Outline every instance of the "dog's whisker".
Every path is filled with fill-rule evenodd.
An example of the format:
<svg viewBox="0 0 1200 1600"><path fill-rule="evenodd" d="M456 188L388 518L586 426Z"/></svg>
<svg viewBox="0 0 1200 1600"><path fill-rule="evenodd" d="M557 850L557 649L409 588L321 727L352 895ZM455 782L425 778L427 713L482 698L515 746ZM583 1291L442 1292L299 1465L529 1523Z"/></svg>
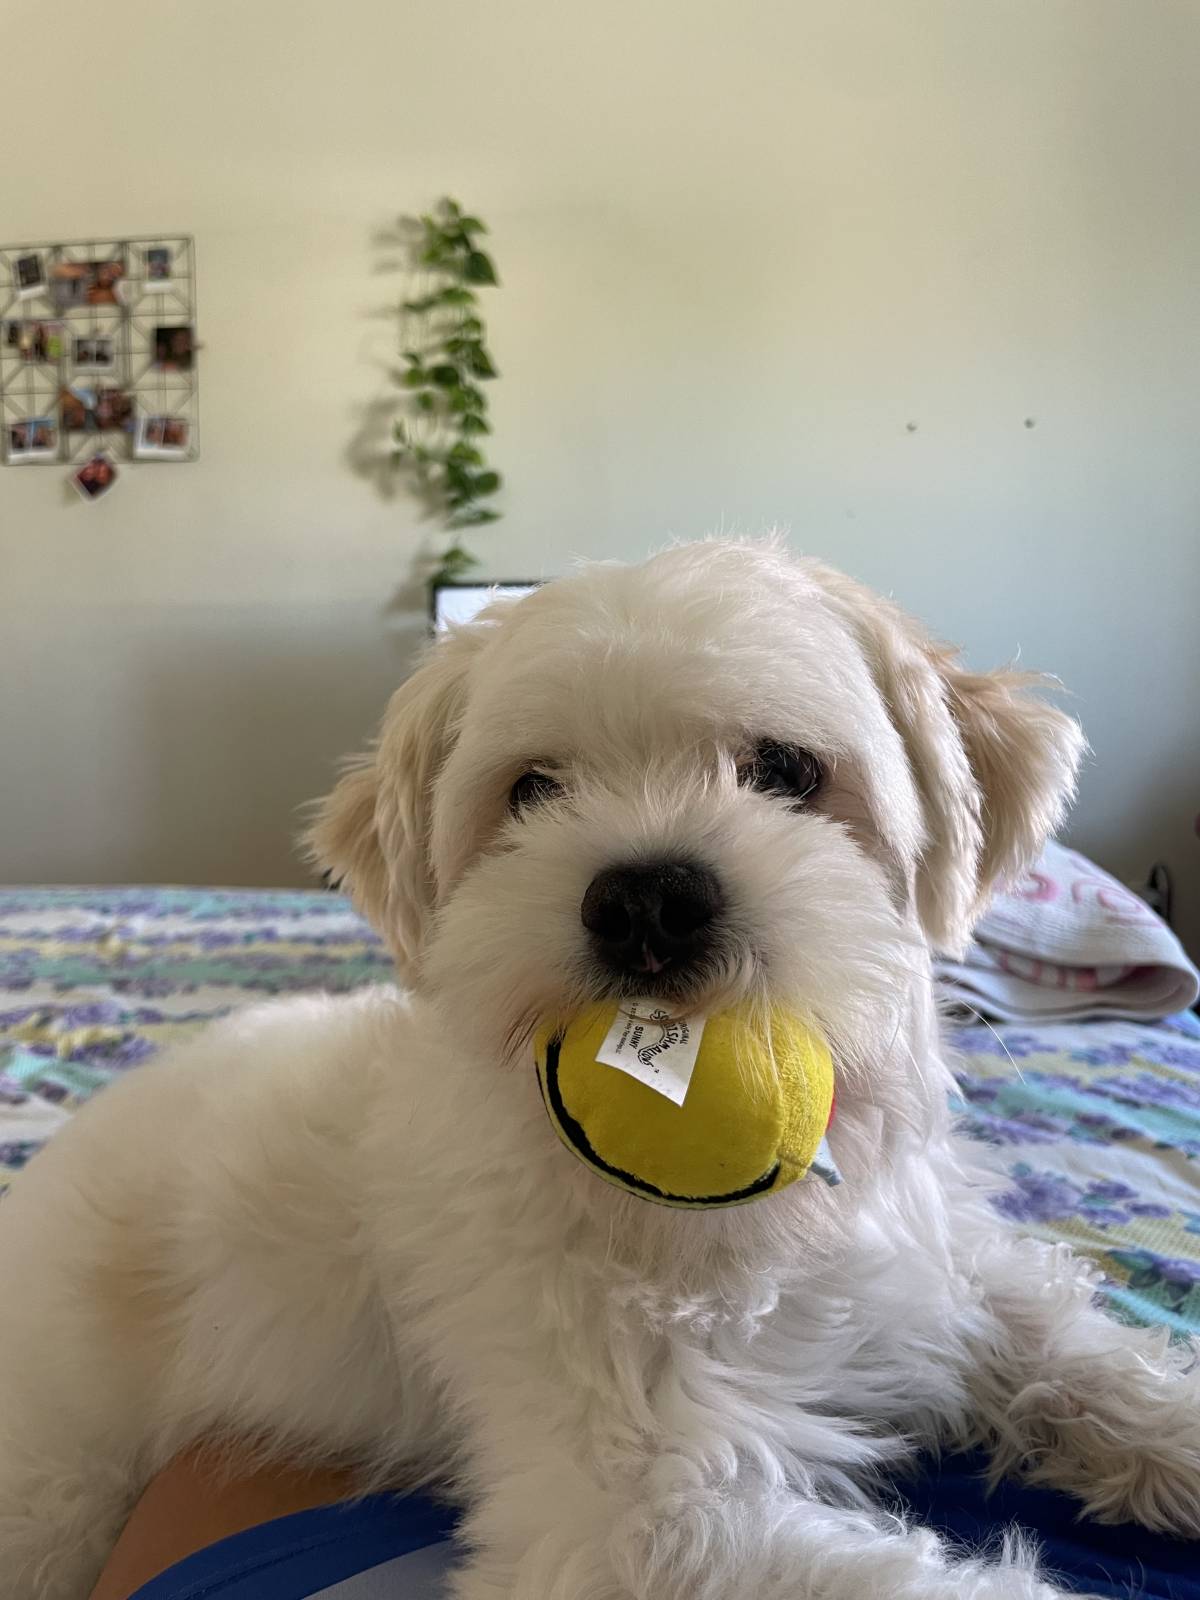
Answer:
<svg viewBox="0 0 1200 1600"><path fill-rule="evenodd" d="M973 1007L967 1007L976 1022L983 1024L996 1040L1021 1084L1025 1086L1025 1079L1022 1071L1018 1063L1011 1053L1002 1036L987 1018Z"/></svg>

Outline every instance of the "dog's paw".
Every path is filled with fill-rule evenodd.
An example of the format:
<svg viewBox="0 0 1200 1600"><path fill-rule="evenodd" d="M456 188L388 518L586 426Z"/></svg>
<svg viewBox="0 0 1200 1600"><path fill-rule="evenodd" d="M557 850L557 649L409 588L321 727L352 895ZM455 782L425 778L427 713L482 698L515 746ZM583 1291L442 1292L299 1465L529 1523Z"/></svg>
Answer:
<svg viewBox="0 0 1200 1600"><path fill-rule="evenodd" d="M1188 1539L1200 1538L1200 1425L1173 1441L1138 1441L1122 1449L1110 1447L1106 1457L1097 1463L1097 1473L1078 1492L1088 1514L1105 1523L1135 1522L1150 1530Z"/></svg>
<svg viewBox="0 0 1200 1600"><path fill-rule="evenodd" d="M1187 1538L1200 1538L1200 1364L1182 1368L1174 1358L1153 1366L1123 1351L1122 1360L1099 1363L1087 1383L1032 1384L1015 1402L1010 1415L1031 1445L1023 1463L1028 1480L1046 1484L1077 1497L1087 1514L1105 1523L1135 1522L1148 1529Z"/></svg>

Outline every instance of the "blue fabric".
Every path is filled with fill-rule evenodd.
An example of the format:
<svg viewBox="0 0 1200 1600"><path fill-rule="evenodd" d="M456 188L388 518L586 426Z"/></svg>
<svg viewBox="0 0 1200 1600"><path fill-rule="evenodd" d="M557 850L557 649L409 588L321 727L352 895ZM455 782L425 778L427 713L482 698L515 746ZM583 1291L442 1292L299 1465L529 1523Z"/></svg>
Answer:
<svg viewBox="0 0 1200 1600"><path fill-rule="evenodd" d="M1104 1525L1080 1516L1079 1502L1061 1493L1005 1479L989 1494L985 1479L988 1463L983 1453L962 1453L920 1462L914 1475L896 1483L904 1505L915 1519L972 1551L996 1547L1003 1533L1015 1525L1034 1538L1041 1548L1043 1566L1063 1587L1078 1594L1142 1600L1200 1600L1200 1541L1184 1541L1153 1534L1133 1524Z"/></svg>
<svg viewBox="0 0 1200 1600"><path fill-rule="evenodd" d="M305 1600L334 1584L399 1557L450 1540L459 1514L420 1496L375 1495L361 1500L296 1513L241 1532L191 1555L139 1588L129 1600Z"/></svg>
<svg viewBox="0 0 1200 1600"><path fill-rule="evenodd" d="M1119 1600L1200 1600L1200 1544L1152 1534L1132 1524L1108 1526L1080 1517L1078 1502L1063 1494L1006 1480L989 1493L985 1480L987 1461L982 1452L924 1460L897 1486L901 1504L916 1521L933 1528L969 1553L996 1547L1005 1532L1016 1526L1039 1544L1046 1573L1070 1592ZM411 1553L447 1542L452 1536L458 1515L424 1498L380 1495L359 1502L298 1513L243 1532L185 1559L138 1590L131 1600L307 1600L334 1584ZM402 1566L391 1594L406 1600Z"/></svg>

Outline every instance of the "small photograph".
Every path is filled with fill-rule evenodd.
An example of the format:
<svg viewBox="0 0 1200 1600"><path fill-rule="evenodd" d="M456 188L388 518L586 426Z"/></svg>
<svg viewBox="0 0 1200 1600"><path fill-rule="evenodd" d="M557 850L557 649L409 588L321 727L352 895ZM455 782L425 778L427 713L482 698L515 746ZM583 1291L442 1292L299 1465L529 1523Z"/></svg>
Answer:
<svg viewBox="0 0 1200 1600"><path fill-rule="evenodd" d="M145 276L148 284L163 283L170 281L172 261L170 248L163 246L147 247L144 253L145 259Z"/></svg>
<svg viewBox="0 0 1200 1600"><path fill-rule="evenodd" d="M43 416L24 419L8 426L8 462L15 464L27 462L53 460L57 454L58 444L58 425L52 417Z"/></svg>
<svg viewBox="0 0 1200 1600"><path fill-rule="evenodd" d="M62 312L88 306L116 306L122 303L119 291L124 274L124 265L118 258L104 261L82 262L59 262L54 264L50 277L50 292L56 308Z"/></svg>
<svg viewBox="0 0 1200 1600"><path fill-rule="evenodd" d="M26 364L47 364L60 362L64 349L64 330L61 322L36 319L12 319L5 324L5 349L14 353Z"/></svg>
<svg viewBox="0 0 1200 1600"><path fill-rule="evenodd" d="M95 420L98 431L130 431L134 415L134 400L130 394L118 388L101 388L96 391Z"/></svg>
<svg viewBox="0 0 1200 1600"><path fill-rule="evenodd" d="M78 369L93 371L112 371L115 366L115 340L110 336L101 335L74 339L74 366Z"/></svg>
<svg viewBox="0 0 1200 1600"><path fill-rule="evenodd" d="M193 330L190 325L177 326L159 326L154 329L154 365L161 370L182 372L191 370L194 356Z"/></svg>
<svg viewBox="0 0 1200 1600"><path fill-rule="evenodd" d="M78 382L60 391L59 412L61 425L64 430L70 432L95 432L98 426L96 418L97 394L95 390Z"/></svg>
<svg viewBox="0 0 1200 1600"><path fill-rule="evenodd" d="M50 295L55 306L61 313L88 305L88 293L92 283L92 265L87 263L57 262L51 267L50 282Z"/></svg>
<svg viewBox="0 0 1200 1600"><path fill-rule="evenodd" d="M184 418L159 415L153 415L140 418L134 453L141 459L182 459L186 457L190 441L190 422Z"/></svg>
<svg viewBox="0 0 1200 1600"><path fill-rule="evenodd" d="M111 387L94 388L84 383L75 382L60 392L59 405L61 425L68 432L106 432L131 430L134 416L134 401L132 396L119 388Z"/></svg>
<svg viewBox="0 0 1200 1600"><path fill-rule="evenodd" d="M41 253L34 252L18 257L15 265L16 287L19 298L27 298L47 293L47 282Z"/></svg>
<svg viewBox="0 0 1200 1600"><path fill-rule="evenodd" d="M108 492L117 481L118 468L111 456L103 452L98 452L89 459L70 480L83 499L91 501L98 499Z"/></svg>
<svg viewBox="0 0 1200 1600"><path fill-rule="evenodd" d="M92 263L91 268L93 276L87 292L87 303L93 306L121 304L118 288L124 276L124 265L120 260L115 259Z"/></svg>

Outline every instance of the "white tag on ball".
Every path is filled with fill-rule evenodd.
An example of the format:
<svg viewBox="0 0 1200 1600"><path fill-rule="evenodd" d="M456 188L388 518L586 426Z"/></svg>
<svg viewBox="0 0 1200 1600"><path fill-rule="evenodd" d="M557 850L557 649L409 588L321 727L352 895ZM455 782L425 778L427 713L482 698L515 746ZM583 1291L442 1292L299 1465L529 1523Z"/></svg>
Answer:
<svg viewBox="0 0 1200 1600"><path fill-rule="evenodd" d="M598 1062L614 1067L641 1082L679 1106L683 1105L690 1083L706 1023L705 1014L682 1017L674 1015L657 999L631 999L622 1003L617 1015L596 1056Z"/></svg>

